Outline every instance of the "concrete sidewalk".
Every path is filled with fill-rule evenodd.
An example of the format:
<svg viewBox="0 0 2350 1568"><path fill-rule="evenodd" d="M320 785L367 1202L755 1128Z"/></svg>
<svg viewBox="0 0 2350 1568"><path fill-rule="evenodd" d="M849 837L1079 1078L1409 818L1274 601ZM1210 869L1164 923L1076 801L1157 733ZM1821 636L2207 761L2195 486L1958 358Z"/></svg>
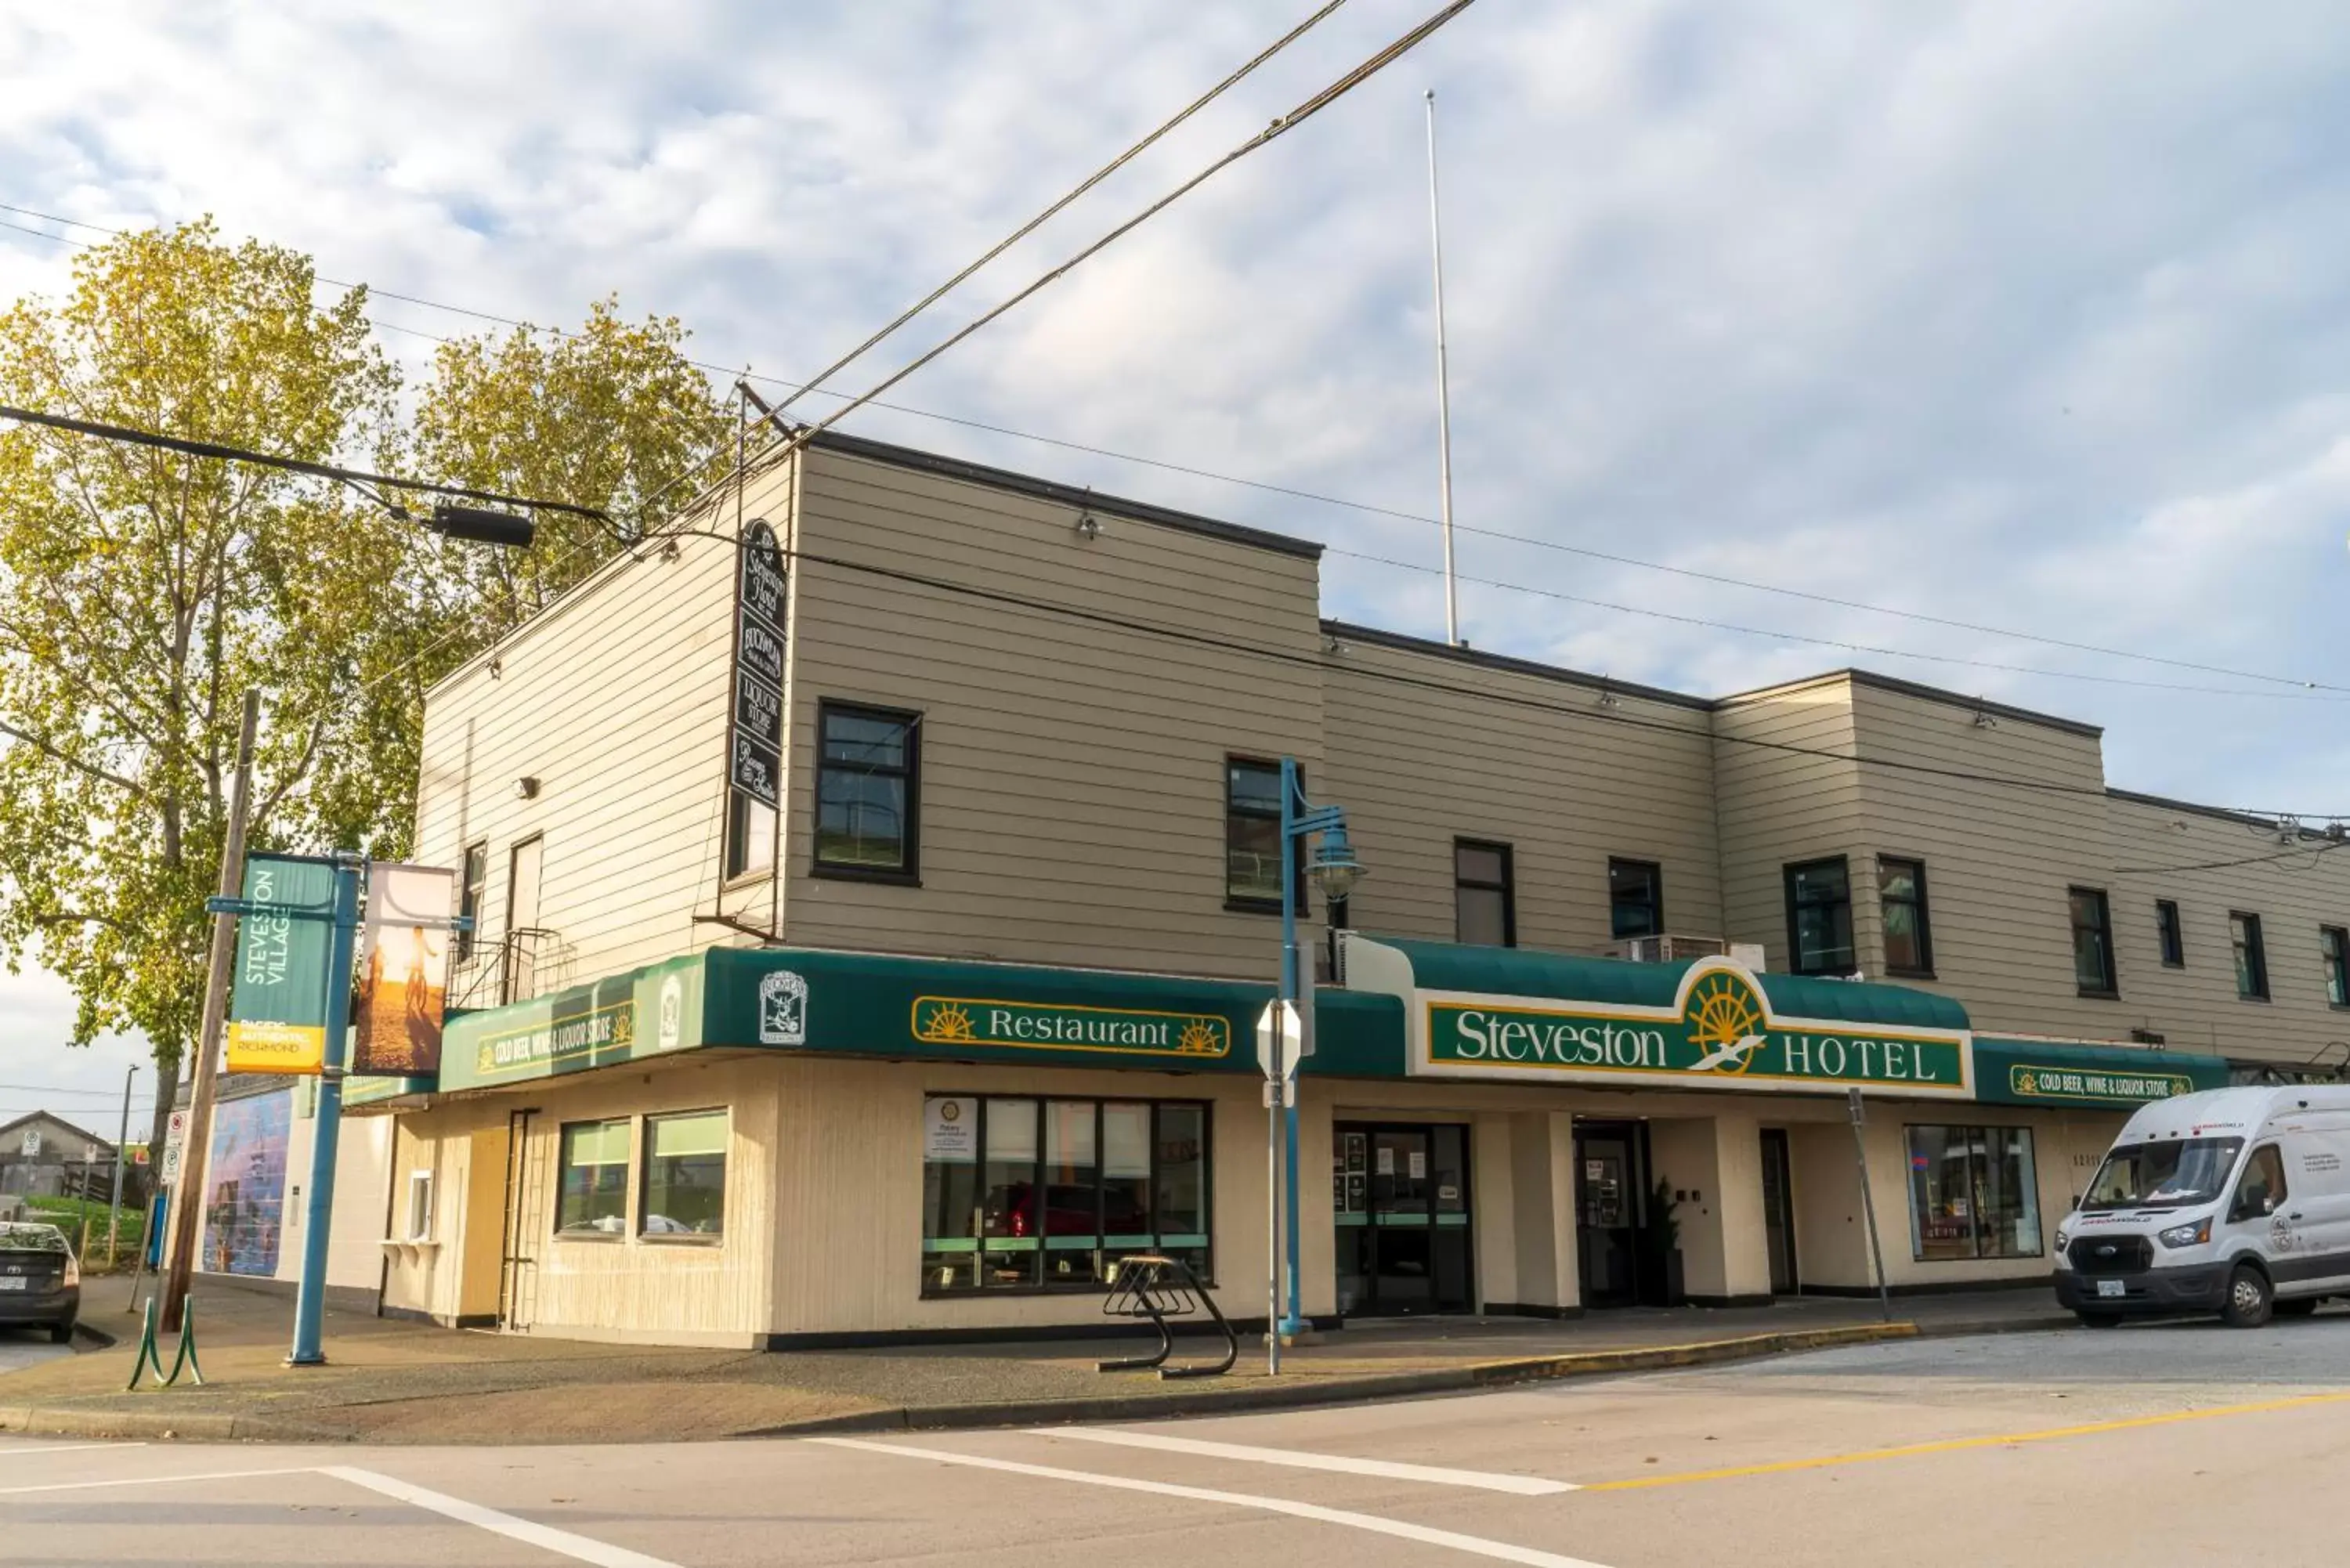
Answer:
<svg viewBox="0 0 2350 1568"><path fill-rule="evenodd" d="M1150 1373L1097 1373L1096 1360L1141 1353L1155 1342L1144 1326L1128 1339L825 1351L763 1352L625 1347L478 1331L452 1331L329 1307L324 1330L329 1366L298 1370L283 1366L293 1315L291 1298L203 1278L196 1294L197 1345L206 1386L127 1393L140 1321L126 1312L128 1281L93 1281L84 1317L121 1342L0 1377L0 1429L150 1438L438 1443L564 1443L691 1439L798 1431L964 1427L1132 1418L1438 1394L1516 1382L1689 1366L1885 1338L2035 1329L2070 1324L2045 1291L2001 1291L1898 1300L1895 1324L1881 1323L1875 1302L1811 1297L1763 1308L1627 1310L1569 1320L1442 1318L1358 1324L1286 1352L1280 1379L1266 1376L1260 1340L1225 1377L1162 1382ZM1190 1334L1177 1340L1177 1363L1212 1358L1222 1341Z"/></svg>

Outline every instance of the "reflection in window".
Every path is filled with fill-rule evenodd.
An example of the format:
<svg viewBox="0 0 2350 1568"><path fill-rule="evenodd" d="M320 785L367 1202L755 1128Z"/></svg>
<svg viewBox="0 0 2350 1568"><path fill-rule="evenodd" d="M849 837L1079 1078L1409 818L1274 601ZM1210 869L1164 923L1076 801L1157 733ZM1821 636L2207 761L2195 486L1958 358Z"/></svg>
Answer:
<svg viewBox="0 0 2350 1568"><path fill-rule="evenodd" d="M630 1150L630 1123L626 1119L566 1124L560 1130L559 1198L556 1221L558 1233L578 1235L599 1234L620 1235L625 1228L626 1186Z"/></svg>
<svg viewBox="0 0 2350 1568"><path fill-rule="evenodd" d="M1281 871L1282 833L1281 771L1277 763L1229 758L1227 764L1226 836L1226 897L1229 901L1278 908L1283 895Z"/></svg>
<svg viewBox="0 0 2350 1568"><path fill-rule="evenodd" d="M645 1168L640 1233L648 1236L676 1235L719 1237L723 1230L728 1114L723 1109L682 1115L647 1118Z"/></svg>
<svg viewBox="0 0 2350 1568"><path fill-rule="evenodd" d="M1663 933L1660 866L1654 862L1610 858L1608 867L1612 937L1618 940Z"/></svg>
<svg viewBox="0 0 2350 1568"><path fill-rule="evenodd" d="M1878 864L1879 899L1887 972L1922 977L1931 975L1933 968L1924 865L1914 859L1880 857Z"/></svg>
<svg viewBox="0 0 2350 1568"><path fill-rule="evenodd" d="M1850 974L1856 970L1849 882L1846 859L1840 857L1784 867L1790 941L1794 972L1804 974Z"/></svg>
<svg viewBox="0 0 2350 1568"><path fill-rule="evenodd" d="M930 1294L983 1289L1098 1286L1125 1255L1159 1251L1180 1257L1204 1282L1210 1275L1205 1107L1200 1104L936 1096L925 1099L923 1291Z"/></svg>
<svg viewBox="0 0 2350 1568"><path fill-rule="evenodd" d="M916 870L917 714L826 702L821 705L815 861L818 870L910 877Z"/></svg>
<svg viewBox="0 0 2350 1568"><path fill-rule="evenodd" d="M2068 889L2068 897L2077 992L2084 996L2114 996L2117 990L2107 895L2102 889L2077 888Z"/></svg>
<svg viewBox="0 0 2350 1568"><path fill-rule="evenodd" d="M1920 1262L2040 1256L2042 1241L2032 1132L2027 1128L1913 1126L1906 1128L1909 1169L1909 1210L1914 1258Z"/></svg>
<svg viewBox="0 0 2350 1568"><path fill-rule="evenodd" d="M2247 1000L2269 1000L2270 992L2261 916L2253 913L2230 912L2230 919L2239 996Z"/></svg>

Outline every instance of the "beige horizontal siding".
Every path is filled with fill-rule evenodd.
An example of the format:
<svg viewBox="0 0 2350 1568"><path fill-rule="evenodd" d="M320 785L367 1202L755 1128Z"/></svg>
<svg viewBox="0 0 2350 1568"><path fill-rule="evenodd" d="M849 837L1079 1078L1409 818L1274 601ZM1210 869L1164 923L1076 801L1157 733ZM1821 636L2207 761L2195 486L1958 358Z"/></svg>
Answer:
<svg viewBox="0 0 2350 1568"><path fill-rule="evenodd" d="M1855 732L1849 686L1836 681L1774 692L1765 698L1727 704L1713 714L1712 760L1715 772L1724 934L1733 941L1762 943L1771 970L1789 968L1783 875L1785 865L1842 854L1856 858L1863 833L1857 766L1849 762L1806 754L1814 750L1852 755Z"/></svg>
<svg viewBox="0 0 2350 1568"><path fill-rule="evenodd" d="M1461 836L1511 845L1518 944L1553 950L1602 951L1611 940L1607 867L1611 856L1659 863L1668 930L1715 935L1721 922L1707 714L1628 695L1605 709L1592 689L1425 652L1355 641L1325 660L1326 767L1311 792L1345 806L1351 838L1368 872L1349 903L1349 921L1363 930L1450 940L1457 932L1453 844Z"/></svg>
<svg viewBox="0 0 2350 1568"><path fill-rule="evenodd" d="M799 507L790 692L787 938L796 943L1028 961L1263 975L1278 957L1263 917L1224 909L1225 757L1297 755L1314 769L1322 753L1316 573L1312 560L1096 510L1099 536L1081 538L1074 507L822 451L808 460ZM826 699L920 711L919 888L812 877L816 713ZM977 589L964 594L857 568L862 565ZM1016 598L1076 608L1098 620L1025 607ZM1139 621L1182 635L1166 637L1113 623Z"/></svg>

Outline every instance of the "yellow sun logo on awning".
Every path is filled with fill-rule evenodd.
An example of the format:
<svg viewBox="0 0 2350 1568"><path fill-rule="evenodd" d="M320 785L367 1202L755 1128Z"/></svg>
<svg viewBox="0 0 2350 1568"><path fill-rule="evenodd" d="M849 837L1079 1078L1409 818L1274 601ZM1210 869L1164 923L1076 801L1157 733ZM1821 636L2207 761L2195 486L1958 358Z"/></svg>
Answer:
<svg viewBox="0 0 2350 1568"><path fill-rule="evenodd" d="M1685 1008L1684 1020L1690 1040L1706 1053L1690 1069L1738 1075L1747 1072L1764 1040L1765 1023L1762 1005L1751 986L1736 975L1725 972L1707 976L1693 988Z"/></svg>
<svg viewBox="0 0 2350 1568"><path fill-rule="evenodd" d="M958 1004L945 1003L932 1008L917 1031L917 1037L926 1041L951 1043L972 1041L976 1034L970 1012Z"/></svg>

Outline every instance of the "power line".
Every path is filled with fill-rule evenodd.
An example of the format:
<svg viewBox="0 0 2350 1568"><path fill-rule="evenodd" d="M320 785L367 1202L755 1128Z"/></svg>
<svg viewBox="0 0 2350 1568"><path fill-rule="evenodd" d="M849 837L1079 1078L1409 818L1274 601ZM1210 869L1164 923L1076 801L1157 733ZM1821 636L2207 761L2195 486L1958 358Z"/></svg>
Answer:
<svg viewBox="0 0 2350 1568"><path fill-rule="evenodd" d="M1608 601L1521 583L1457 574L1459 580L1612 611L1733 633L1886 657L1936 662L2006 672L2170 691L2259 699L2335 702L2350 701L2350 696L2331 696L2316 692L2218 688L2023 666L1960 656L1918 652L1849 640L1748 626ZM1425 574L1440 575L1440 567L1327 545L1325 553Z"/></svg>
<svg viewBox="0 0 2350 1568"><path fill-rule="evenodd" d="M2070 784L1850 753L1709 730L1700 732L1608 709L1578 707L1395 671L1353 666L1347 673L1443 694L1558 715L1588 723L1609 725L1849 764L2029 792L2106 800L2112 793L2104 785ZM777 545L778 554L787 558L888 579L957 596L1321 671L1328 668L1324 659L1192 630L932 576L922 573L820 555ZM2350 814L2230 807L2246 815L2335 822L2350 821ZM660 536L704 537L735 545L730 536L701 529L665 529Z"/></svg>
<svg viewBox="0 0 2350 1568"><path fill-rule="evenodd" d="M1347 0L1330 0L1295 27L1043 210L959 272L823 369L778 403L779 412L862 356L1173 130L1342 6Z"/></svg>
<svg viewBox="0 0 2350 1568"><path fill-rule="evenodd" d="M1499 529L1456 523L1458 532L1722 586L2085 653L2350 697L2350 686L2243 670L2071 639L1734 576ZM868 394L863 404L874 409L1355 512L1436 527L1440 521L1424 514L880 400ZM466 306L315 275L317 283L342 288L366 288L369 295L524 330L577 338L579 334ZM805 391L847 402L850 395L792 379L689 358L693 368L787 389L785 404ZM1691 618L1679 618L1711 628L1939 662L1971 662L1952 658L1725 625ZM118 237L127 231L0 202L0 210ZM421 329L370 317L376 327L445 345L456 340ZM2059 679L2096 680L2100 678L2028 666L1985 664L1985 668ZM55 243L85 247L90 243L0 221L3 227ZM2121 681L2103 677L2113 683L2143 684L2154 689L2211 692L2213 689ZM1678 618L1628 607L1603 606L1632 614ZM1424 571L1430 568L1390 560L1386 563ZM1361 554L1333 547L1335 555Z"/></svg>
<svg viewBox="0 0 2350 1568"><path fill-rule="evenodd" d="M2157 867L2116 867L2114 876L2148 876L2223 869L2296 858L2307 855L2312 867L2322 855L2350 846L2350 840L2332 839L2313 845L2303 844L2270 854L2193 864ZM2305 866L2290 868L2297 870L2311 868Z"/></svg>
<svg viewBox="0 0 2350 1568"><path fill-rule="evenodd" d="M1378 51L1162 196L957 330L858 397L824 417L764 449L751 462L763 465L777 462L804 447L819 433L934 360L1235 163L1297 128L1424 41L1473 4L1475 0L1453 0ZM777 421L781 410L766 414L761 423ZM747 469L738 464L735 479L739 482Z"/></svg>
<svg viewBox="0 0 2350 1568"><path fill-rule="evenodd" d="M525 499L473 488L394 477L324 463L257 452L213 442L174 437L130 428L0 405L0 418L105 440L140 445L207 459L251 463L348 483L372 483L411 491L487 502L505 505L565 513L600 519L601 512L567 503Z"/></svg>

